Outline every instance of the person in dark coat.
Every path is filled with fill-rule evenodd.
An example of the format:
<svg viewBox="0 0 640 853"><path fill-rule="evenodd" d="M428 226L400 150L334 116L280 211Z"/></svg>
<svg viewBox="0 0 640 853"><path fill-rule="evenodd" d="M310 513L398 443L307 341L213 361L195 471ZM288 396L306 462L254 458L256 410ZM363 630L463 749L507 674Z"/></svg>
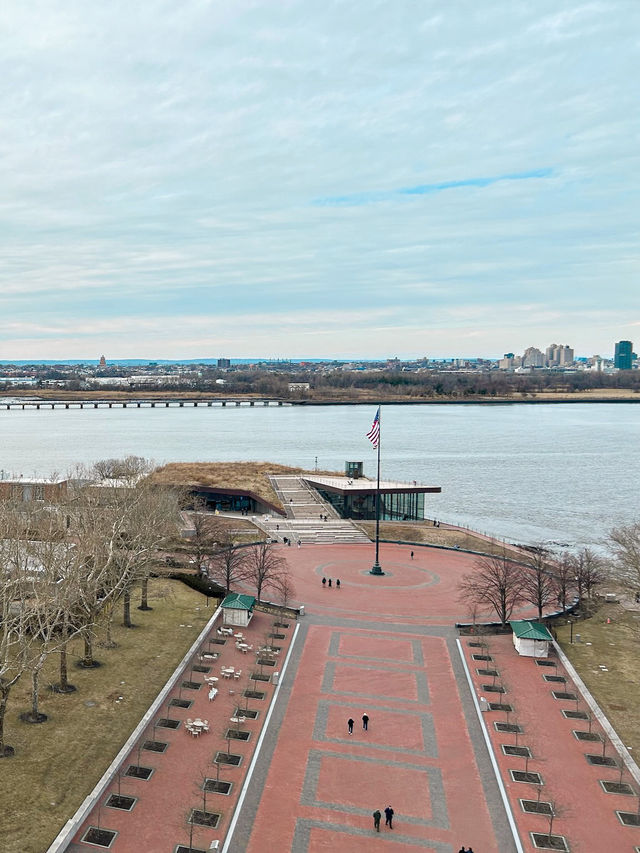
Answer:
<svg viewBox="0 0 640 853"><path fill-rule="evenodd" d="M336 587L339 588L340 588L340 579L336 579Z"/></svg>
<svg viewBox="0 0 640 853"><path fill-rule="evenodd" d="M354 720L350 717L348 720L348 733L351 734L353 733Z"/></svg>
<svg viewBox="0 0 640 853"><path fill-rule="evenodd" d="M389 805L384 809L385 817L385 825L388 825L391 830L393 828L392 823L394 812L393 808Z"/></svg>
<svg viewBox="0 0 640 853"><path fill-rule="evenodd" d="M374 830L380 833L380 828L381 814L380 810L376 809L373 813L374 825Z"/></svg>
<svg viewBox="0 0 640 853"><path fill-rule="evenodd" d="M365 711L362 717L363 729L363 730L367 731L368 730L368 726L369 718Z"/></svg>
<svg viewBox="0 0 640 853"><path fill-rule="evenodd" d="M326 578L324 576L322 579L322 583L323 587L325 587L327 582Z"/></svg>
<svg viewBox="0 0 640 853"><path fill-rule="evenodd" d="M333 579L329 578L328 583L329 588L333 587L332 586L332 580Z"/></svg>

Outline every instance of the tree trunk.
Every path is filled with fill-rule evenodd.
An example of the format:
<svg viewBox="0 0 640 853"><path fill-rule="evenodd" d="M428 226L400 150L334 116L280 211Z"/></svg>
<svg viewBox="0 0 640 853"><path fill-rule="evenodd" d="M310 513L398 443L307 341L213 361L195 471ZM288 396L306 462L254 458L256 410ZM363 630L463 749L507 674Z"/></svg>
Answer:
<svg viewBox="0 0 640 853"><path fill-rule="evenodd" d="M145 577L141 583L141 602L138 609L144 611L149 611L154 609L148 605L148 577Z"/></svg>
<svg viewBox="0 0 640 853"><path fill-rule="evenodd" d="M68 692L69 688L68 677L67 654L66 641L60 649L60 664L59 671L60 679L59 686L60 692Z"/></svg>
<svg viewBox="0 0 640 853"><path fill-rule="evenodd" d="M131 619L131 601L130 592L127 588L123 595L123 627L128 628L132 628L133 626Z"/></svg>
<svg viewBox="0 0 640 853"><path fill-rule="evenodd" d="M32 671L32 698L31 721L34 722L44 721L46 719L46 715L40 715L39 710L39 677L42 666L44 663L44 656L41 656Z"/></svg>
<svg viewBox="0 0 640 853"><path fill-rule="evenodd" d="M93 667L95 662L93 656L93 637L91 632L88 628L84 633L84 654L82 664L85 667Z"/></svg>
<svg viewBox="0 0 640 853"><path fill-rule="evenodd" d="M10 690L10 686L0 677L0 758L13 754L13 749L5 745L4 734L4 724L6 711Z"/></svg>

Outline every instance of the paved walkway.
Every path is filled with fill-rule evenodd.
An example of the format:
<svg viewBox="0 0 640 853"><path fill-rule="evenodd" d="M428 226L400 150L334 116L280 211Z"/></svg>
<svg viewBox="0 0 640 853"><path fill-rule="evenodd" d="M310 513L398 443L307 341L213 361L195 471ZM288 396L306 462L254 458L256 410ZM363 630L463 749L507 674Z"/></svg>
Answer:
<svg viewBox="0 0 640 853"><path fill-rule="evenodd" d="M439 853L455 853L463 843L480 853L515 851L496 783L491 772L450 625L461 611L453 601L457 579L471 567L468 554L417 549L413 561L408 548L382 546L383 578L369 576L373 555L370 547L331 548L304 547L293 556L298 598L307 606L297 652L293 656L278 710L278 725L270 732L231 844L232 853L286 850L296 853L342 850L357 853L372 850L372 842L391 851L424 849ZM395 811L394 828L373 832L372 812L391 804ZM370 717L369 730L363 731L361 719L365 711ZM348 717L355 719L354 734L348 735ZM322 576L333 578L331 589L321 584Z"/></svg>
<svg viewBox="0 0 640 853"><path fill-rule="evenodd" d="M602 743L582 743L572 732L589 729L589 724L566 717L563 711L586 708L584 703L553 698L552 689L574 690L572 684L545 680L545 668L515 653L510 636L489 638L492 661L474 661L471 656L487 650L470 645L475 638L458 639L452 625L467 616L456 598L456 582L471 568L473 557L459 552L415 548L414 559L406 546L382 545L380 555L385 577L369 576L373 547L300 548L292 561L299 599L307 605L302 631L263 751L228 851L234 853L345 851L363 853L379 848L394 853L419 849L442 853L457 853L463 844L478 853L534 852L533 832L543 836L550 830L547 816L525 813L520 800L550 801L556 814L551 834L564 837L571 853L598 853L610 849L637 853L640 848L640 828L623 826L615 812L636 810L637 796L606 793L600 780L615 783L621 777L617 767L589 767L586 754L602 752ZM494 679L481 673L495 664L509 696L486 693L491 701L512 703L513 717L497 710L478 716L473 696L483 695ZM516 845L481 725L485 724L522 847ZM389 804L395 809L394 829L373 830L372 812ZM540 772L544 787L513 780L511 770ZM502 746L529 746L533 758L504 755ZM513 733L498 731L497 724L515 720L522 729L517 742ZM361 728L364 711L371 717L367 733ZM332 577L332 588L322 587L321 577ZM348 717L355 719L354 734L347 733ZM472 680L470 691L461 650ZM550 668L550 672L563 678L561 669Z"/></svg>

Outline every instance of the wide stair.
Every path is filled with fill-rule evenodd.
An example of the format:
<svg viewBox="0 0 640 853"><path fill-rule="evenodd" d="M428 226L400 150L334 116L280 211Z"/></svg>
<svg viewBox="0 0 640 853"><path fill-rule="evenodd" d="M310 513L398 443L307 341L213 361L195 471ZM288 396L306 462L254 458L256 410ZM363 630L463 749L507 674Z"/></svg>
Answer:
<svg viewBox="0 0 640 853"><path fill-rule="evenodd" d="M281 541L286 537L290 539L294 545L299 541L303 544L355 544L370 543L369 538L349 520L339 518L333 507L322 499L316 490L307 485L299 476L271 476L270 480L287 513L287 518L269 517L259 518L259 525L272 538Z"/></svg>

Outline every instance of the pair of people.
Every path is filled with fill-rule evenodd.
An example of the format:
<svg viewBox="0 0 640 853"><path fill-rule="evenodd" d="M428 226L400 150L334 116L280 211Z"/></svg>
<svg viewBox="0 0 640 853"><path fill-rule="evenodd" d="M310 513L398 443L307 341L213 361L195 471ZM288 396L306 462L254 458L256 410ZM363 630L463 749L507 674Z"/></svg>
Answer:
<svg viewBox="0 0 640 853"><path fill-rule="evenodd" d="M363 730L368 731L368 726L369 718L366 712L362 715ZM348 718L348 729L349 735L353 733L354 720L352 718Z"/></svg>
<svg viewBox="0 0 640 853"><path fill-rule="evenodd" d="M467 848L466 849L463 845L458 853L474 853L473 849L471 847Z"/></svg>
<svg viewBox="0 0 640 853"><path fill-rule="evenodd" d="M389 805L384 809L385 819L385 825L391 829L393 828L392 823L394 812L393 808ZM374 830L378 832L380 831L381 812L378 808L377 810L373 812L374 826Z"/></svg>

